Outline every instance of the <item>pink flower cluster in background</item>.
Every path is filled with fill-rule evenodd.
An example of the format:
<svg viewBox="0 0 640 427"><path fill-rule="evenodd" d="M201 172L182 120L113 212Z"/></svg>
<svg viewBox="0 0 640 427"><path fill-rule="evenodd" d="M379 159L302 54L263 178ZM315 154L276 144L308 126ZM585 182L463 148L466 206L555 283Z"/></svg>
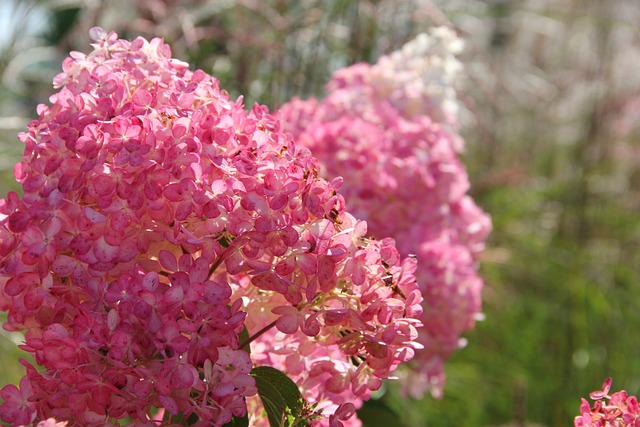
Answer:
<svg viewBox="0 0 640 427"><path fill-rule="evenodd" d="M415 259L400 257L392 239L369 240L366 224L345 211L340 178L329 182L318 176L319 165L308 149L297 146L264 107L256 106L249 112L219 89L218 81L200 70L191 72L187 64L171 58L170 48L159 39L125 41L94 27L91 32L94 50L87 55L73 51L53 83L61 90L37 109L39 116L20 137L26 148L14 174L25 190L22 200L13 192L0 202L0 310L9 312L5 329L26 331L23 349L33 355L38 367L23 361L28 372L18 387L10 385L1 389L0 419L15 426L55 418L76 425L117 425L128 416L131 426L172 425L195 415L199 426L219 426L247 413L246 398L257 393L248 348L257 365L285 366L309 402L316 404L333 427L353 417L355 403L366 397L402 362L409 361L420 346L417 340L422 298L414 277ZM246 326L252 341L239 338ZM252 416L265 416L260 408ZM153 420L164 413L164 421Z"/></svg>
<svg viewBox="0 0 640 427"><path fill-rule="evenodd" d="M595 401L592 408L588 401L583 398L580 410L581 415L575 417L574 423L575 427L640 427L640 408L636 396L630 396L624 390L609 394L613 379L609 378L603 383L602 390L596 391L590 394L590 398Z"/></svg>
<svg viewBox="0 0 640 427"><path fill-rule="evenodd" d="M417 398L429 389L436 396L441 395L444 378L443 364L452 352L465 344L461 334L473 327L476 319L480 316L482 281L477 272L477 258L491 229L490 219L467 194L469 184L466 171L459 158L464 143L456 132L457 108L453 84L460 66L454 55L461 49L461 42L448 28L436 28L430 36L423 34L392 54L381 58L376 65L358 64L336 72L328 85L326 99L293 100L278 110L284 127L298 143L311 149L322 165L322 175L326 177L344 176L343 196L356 216L366 219L372 236L393 236L402 255L416 254L418 261L417 279L424 296L424 312L419 340L425 348L418 352L414 366L422 375L410 374L403 378L404 389Z"/></svg>

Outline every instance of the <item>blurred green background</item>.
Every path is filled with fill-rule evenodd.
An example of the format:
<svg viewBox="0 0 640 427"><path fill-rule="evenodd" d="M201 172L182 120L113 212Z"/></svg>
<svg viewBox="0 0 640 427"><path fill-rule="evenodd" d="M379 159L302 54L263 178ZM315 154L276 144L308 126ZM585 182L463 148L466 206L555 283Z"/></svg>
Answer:
<svg viewBox="0 0 640 427"><path fill-rule="evenodd" d="M435 25L451 25L465 41L464 78L460 83L461 120L467 148L464 158L470 174L474 199L493 216L494 230L480 266L487 285L484 292L484 319L466 337L470 343L448 362L445 398L416 401L385 394L381 399L406 417L406 426L571 426L582 396L598 388L608 375L614 378L613 388L640 394L640 219L640 3L636 0L440 0L262 0L0 0L0 197L17 188L11 171L23 148L16 136L35 115L35 107L53 92L51 81L69 50L89 51L88 28L98 25L125 38L162 36L171 44L174 56L217 76L233 97L244 93L247 106L257 101L274 108L293 96L322 96L322 87L334 70L361 60L371 62ZM15 347L21 336L1 331L0 336L0 386L18 382L24 371L16 360L23 356Z"/></svg>

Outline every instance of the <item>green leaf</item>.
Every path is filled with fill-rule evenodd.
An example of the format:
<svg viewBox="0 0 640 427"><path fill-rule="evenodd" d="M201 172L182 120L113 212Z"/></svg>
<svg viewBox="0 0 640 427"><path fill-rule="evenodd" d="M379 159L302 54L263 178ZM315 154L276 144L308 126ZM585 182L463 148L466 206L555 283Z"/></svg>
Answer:
<svg viewBox="0 0 640 427"><path fill-rule="evenodd" d="M163 416L163 421L170 421L174 425L179 425L190 426L198 422L198 417L196 413L192 413L188 418L183 413L179 413L175 416L171 416L166 410L164 418Z"/></svg>
<svg viewBox="0 0 640 427"><path fill-rule="evenodd" d="M226 423L223 427L248 427L249 425L248 415L246 415L242 417L236 417L234 416L230 422Z"/></svg>
<svg viewBox="0 0 640 427"><path fill-rule="evenodd" d="M364 402L361 408L357 410L357 415L362 422L364 427L385 427L389 426L400 427L406 427L401 418L397 413L381 401L379 400L372 400Z"/></svg>
<svg viewBox="0 0 640 427"><path fill-rule="evenodd" d="M280 371L274 368L266 366L255 367L250 373L255 379L258 393L268 417L270 426L275 427L302 426L309 426L308 422L303 417L303 412L306 406L306 403L296 384L290 378Z"/></svg>
<svg viewBox="0 0 640 427"><path fill-rule="evenodd" d="M242 331L238 336L238 340L240 348L250 354L251 354L250 345L244 343L248 343L250 339L250 336L248 330L246 326L245 325Z"/></svg>

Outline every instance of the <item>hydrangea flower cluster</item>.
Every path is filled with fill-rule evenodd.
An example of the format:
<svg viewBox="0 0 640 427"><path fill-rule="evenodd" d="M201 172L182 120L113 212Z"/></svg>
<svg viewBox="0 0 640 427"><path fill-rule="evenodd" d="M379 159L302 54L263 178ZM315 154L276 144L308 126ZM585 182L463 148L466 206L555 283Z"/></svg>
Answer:
<svg viewBox="0 0 640 427"><path fill-rule="evenodd" d="M95 27L91 32L94 50L89 55L73 51L53 83L61 90L37 109L39 116L20 137L26 148L14 174L25 190L22 200L13 192L0 202L0 310L8 311L7 330L26 330L23 348L34 356L38 368L23 360L27 373L18 386L8 385L1 390L0 418L14 426L54 418L76 425L120 425L128 417L130 426L178 425L190 418L198 426L219 426L247 413L247 398L257 392L248 348L260 365L284 363L296 375L304 396L317 404L334 397L326 406L324 422L338 427L355 413L351 402L368 396L400 363L410 360L416 349L422 298L414 277L415 260L401 259L392 239L373 240L366 237L367 224L345 211L340 178L329 182L318 176L318 164L307 148L299 148L262 105L245 112L241 99L232 103L216 79L199 70L191 72L187 64L171 58L170 48L159 39L126 41ZM270 334L278 337L278 347L262 346L259 339ZM311 363L302 360L310 354L316 355Z"/></svg>
<svg viewBox="0 0 640 427"><path fill-rule="evenodd" d="M404 255L415 254L420 262L416 275L424 297L423 326L420 330L420 340L425 348L418 353L416 367L423 375L408 375L403 382L408 392L418 398L427 390L440 396L444 380L443 364L452 352L465 344L460 334L473 327L480 314L482 281L477 272L477 258L491 229L491 221L466 193L469 188L467 173L458 157L464 142L456 132L457 107L453 83L460 65L454 55L461 49L461 42L448 28L436 28L431 35L421 35L396 52L381 58L376 65L358 64L335 73L327 87L327 96L323 101L294 99L279 110L283 125L300 144L310 148L321 163L325 177L344 176L343 193L349 206L357 217L365 218L373 236L392 236L397 242L400 253Z"/></svg>
<svg viewBox="0 0 640 427"><path fill-rule="evenodd" d="M602 389L591 393L590 398L595 401L592 408L588 401L583 398L580 410L581 415L575 417L574 422L575 427L640 427L640 408L636 396L630 396L624 390L609 394L612 383L612 378L607 378L603 384Z"/></svg>
<svg viewBox="0 0 640 427"><path fill-rule="evenodd" d="M323 339L312 341L308 340L309 328L317 328L311 322L316 316L302 316L300 311L284 305L283 296L262 294L254 289L248 289L248 312L261 315L247 317L246 325L251 333L278 315L275 328L261 335L252 345L252 357L256 364L272 366L284 372L298 384L307 402L322 412L340 414L353 406L353 410L370 397L371 391L379 389L384 378L401 363L410 360L421 346L415 343L394 354L384 347L386 342L401 343L407 333L416 340L418 324L413 321L396 322L385 327L378 335L363 331L371 330L366 324L376 318L385 325L396 316L393 312L404 312L408 315L420 317L422 310L414 283L415 259L407 258L400 264L396 264L400 256L389 238L378 242L370 241L364 250L360 249L344 265L344 272L354 284L366 283L365 269L374 271L371 262L382 256L382 267L376 274L384 281L363 294L344 295L340 298L325 298L325 304L333 309L325 311L323 323L327 330L317 335ZM341 226L356 229L352 236L342 235L334 239L364 237L364 223L345 215ZM330 427L360 426L358 417L345 417L339 425L337 419ZM339 331L338 347L334 345L336 327ZM255 418L250 425L266 425ZM304 268L305 259L301 258L296 261ZM365 353L356 351L364 345ZM360 312L359 307L368 307Z"/></svg>

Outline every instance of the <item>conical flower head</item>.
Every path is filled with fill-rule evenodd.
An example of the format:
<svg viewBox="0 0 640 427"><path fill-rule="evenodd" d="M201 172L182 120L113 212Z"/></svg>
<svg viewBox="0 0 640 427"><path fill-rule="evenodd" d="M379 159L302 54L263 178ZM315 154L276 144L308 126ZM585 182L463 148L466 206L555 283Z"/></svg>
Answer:
<svg viewBox="0 0 640 427"><path fill-rule="evenodd" d="M477 258L491 229L491 221L468 194L469 180L459 156L463 148L463 140L457 133L457 104L454 86L461 65L456 56L462 46L460 40L448 28L436 28L429 35L422 34L397 51L383 57L375 64L359 64L337 71L328 84L326 99L293 100L280 108L280 116L284 127L300 144L310 148L321 163L323 177L343 176L345 184L342 189L347 204L357 217L365 219L373 236L393 236L402 255L416 254L419 264L416 275L424 297L424 317L419 339L425 348L418 353L416 366L424 375L409 375L402 381L414 396L419 397L428 389L439 396L444 380L444 361L465 342L460 335L474 326L476 319L480 317L482 281L477 272Z"/></svg>
<svg viewBox="0 0 640 427"><path fill-rule="evenodd" d="M245 398L256 393L247 343L238 340L246 325L257 325L263 318L285 334L304 334L295 338L365 362L349 366L348 373L366 370L352 388L363 395L377 385L370 377L384 378L414 349L420 295L410 270L411 260L401 261L392 242L366 239L366 225L345 211L339 179L329 182L317 176L317 160L281 131L279 123L262 105L246 112L241 100L231 101L214 78L171 57L170 49L161 39L128 41L97 28L91 30L94 50L88 54L72 52L53 84L60 90L50 97L50 104L38 106L38 117L20 137L26 150L14 173L24 189L22 200L13 192L0 203L0 309L8 311L7 330L27 330L23 349L33 354L40 370L28 365L23 387L4 388L0 415L9 423L55 418L83 425L103 424L125 418L148 422L161 407L169 418L196 416L207 425L222 425L246 412ZM355 314L337 323L335 310L349 310ZM263 317L265 307L254 302L270 301L269 319Z"/></svg>

